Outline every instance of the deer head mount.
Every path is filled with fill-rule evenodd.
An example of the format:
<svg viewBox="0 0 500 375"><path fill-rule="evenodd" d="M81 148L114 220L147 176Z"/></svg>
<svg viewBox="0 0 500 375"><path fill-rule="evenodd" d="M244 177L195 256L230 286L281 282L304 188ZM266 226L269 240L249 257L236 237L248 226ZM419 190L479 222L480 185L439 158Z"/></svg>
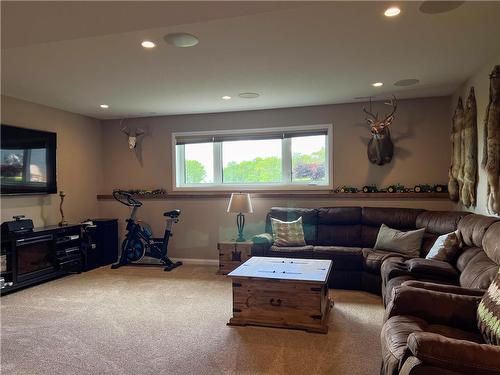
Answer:
<svg viewBox="0 0 500 375"><path fill-rule="evenodd" d="M127 135L128 139L128 146L131 150L136 148L137 144L138 137L143 135L145 132L143 129L137 128L133 132L127 127L125 126L121 128L121 131L125 133ZM121 122L120 120L120 125L122 125L123 119Z"/></svg>
<svg viewBox="0 0 500 375"><path fill-rule="evenodd" d="M389 115L386 114L382 120L379 119L379 114L374 115L371 111L371 99L370 102L370 112L363 107L363 110L367 116L365 119L371 130L371 138L368 144L367 151L368 158L370 162L379 165L383 165L390 162L392 159L394 151L394 146L390 134L389 127L393 121L395 113L397 109L397 101L395 95L391 100L385 103L393 109Z"/></svg>

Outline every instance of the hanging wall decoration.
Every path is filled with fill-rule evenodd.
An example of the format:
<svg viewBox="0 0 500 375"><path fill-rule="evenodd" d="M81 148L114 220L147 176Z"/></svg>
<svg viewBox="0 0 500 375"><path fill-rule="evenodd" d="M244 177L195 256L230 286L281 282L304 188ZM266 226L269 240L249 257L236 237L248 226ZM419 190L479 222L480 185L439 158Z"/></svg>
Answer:
<svg viewBox="0 0 500 375"><path fill-rule="evenodd" d="M461 97L459 97L457 107L455 110L452 120L452 131L451 135L452 151L452 156L451 165L449 171L449 179L448 188L450 199L457 202L460 200L460 193L462 176L460 172L462 169L461 164L462 166L462 140L463 118L463 106Z"/></svg>
<svg viewBox="0 0 500 375"><path fill-rule="evenodd" d="M463 157L464 161L463 168L463 184L461 192L461 201L464 206L468 207L476 205L476 195L478 164L478 147L477 124L477 109L474 88L471 87L465 106L464 117L463 143Z"/></svg>
<svg viewBox="0 0 500 375"><path fill-rule="evenodd" d="M487 174L487 206L490 213L496 214L500 214L500 188L499 190L500 178L500 64L494 67L490 77L490 90L489 103L486 111L484 129L484 142L482 166Z"/></svg>
<svg viewBox="0 0 500 375"><path fill-rule="evenodd" d="M384 118L380 119L378 113L374 114L373 115L371 99L370 97L370 109L369 111L363 108L363 110L367 116L365 119L371 130L371 138L367 147L367 155L370 162L379 165L383 165L391 162L394 152L394 147L389 128L394 120L397 107L397 100L395 96L390 101L383 103L391 107L391 111L389 115L385 114Z"/></svg>

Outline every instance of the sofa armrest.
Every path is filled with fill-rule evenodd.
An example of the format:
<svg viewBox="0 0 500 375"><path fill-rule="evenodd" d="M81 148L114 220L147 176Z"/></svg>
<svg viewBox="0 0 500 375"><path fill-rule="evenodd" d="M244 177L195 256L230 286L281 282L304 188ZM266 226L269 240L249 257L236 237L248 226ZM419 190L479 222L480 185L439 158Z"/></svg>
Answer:
<svg viewBox="0 0 500 375"><path fill-rule="evenodd" d="M500 374L500 347L495 345L479 344L474 342L449 338L435 333L425 332L416 332L409 335L407 342L409 352L421 361L426 365L430 365L460 373L481 374L481 375Z"/></svg>
<svg viewBox="0 0 500 375"><path fill-rule="evenodd" d="M455 294L405 286L399 286L394 288L391 302L388 305L386 311L386 320L393 316L402 315L412 315L423 319L432 324L440 324L452 326L473 331L477 330L476 325L476 314L478 305L481 299L479 296L471 296Z"/></svg>
<svg viewBox="0 0 500 375"><path fill-rule="evenodd" d="M446 262L434 260L425 259L421 258L415 258L407 261L408 269L412 274L419 275L423 277L427 277L445 280L456 281L459 277L459 271L450 264Z"/></svg>
<svg viewBox="0 0 500 375"><path fill-rule="evenodd" d="M416 288L431 290L435 291L462 295L475 296L482 297L487 290L481 289L466 288L454 285L439 284L435 283L419 281L415 280L410 280L402 283L401 285Z"/></svg>
<svg viewBox="0 0 500 375"><path fill-rule="evenodd" d="M269 249L272 246L273 242L273 238L271 234L267 233L263 233L255 236L252 239L253 244L251 250L251 255L254 256L266 256Z"/></svg>

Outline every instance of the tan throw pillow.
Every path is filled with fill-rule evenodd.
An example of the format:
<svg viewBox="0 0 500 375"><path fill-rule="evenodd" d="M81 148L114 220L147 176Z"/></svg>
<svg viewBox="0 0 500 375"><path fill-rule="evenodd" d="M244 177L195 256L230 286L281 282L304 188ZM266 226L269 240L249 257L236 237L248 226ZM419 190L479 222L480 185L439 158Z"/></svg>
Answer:
<svg viewBox="0 0 500 375"><path fill-rule="evenodd" d="M382 224L379 231L374 249L378 250L393 251L412 257L418 257L420 254L420 250L424 233L425 233L425 228L405 232L390 228L384 224Z"/></svg>
<svg viewBox="0 0 500 375"><path fill-rule="evenodd" d="M289 222L285 222L271 217L271 223L273 235L274 245L279 246L305 246L304 233L302 223L302 217L299 217L299 219Z"/></svg>
<svg viewBox="0 0 500 375"><path fill-rule="evenodd" d="M484 295L478 307L477 314L478 327L486 343L493 345L500 345L500 269L495 278Z"/></svg>
<svg viewBox="0 0 500 375"><path fill-rule="evenodd" d="M450 263L454 259L458 252L460 248L461 242L460 236L458 231L453 232L439 236L436 240L426 257L426 259L429 259L447 262Z"/></svg>

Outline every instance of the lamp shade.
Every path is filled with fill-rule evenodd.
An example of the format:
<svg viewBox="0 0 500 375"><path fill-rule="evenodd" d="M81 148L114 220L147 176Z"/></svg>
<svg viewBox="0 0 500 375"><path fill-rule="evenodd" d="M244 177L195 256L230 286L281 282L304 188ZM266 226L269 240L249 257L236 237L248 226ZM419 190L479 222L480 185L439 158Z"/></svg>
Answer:
<svg viewBox="0 0 500 375"><path fill-rule="evenodd" d="M226 212L233 213L253 213L253 210L249 193L232 193L228 207Z"/></svg>

